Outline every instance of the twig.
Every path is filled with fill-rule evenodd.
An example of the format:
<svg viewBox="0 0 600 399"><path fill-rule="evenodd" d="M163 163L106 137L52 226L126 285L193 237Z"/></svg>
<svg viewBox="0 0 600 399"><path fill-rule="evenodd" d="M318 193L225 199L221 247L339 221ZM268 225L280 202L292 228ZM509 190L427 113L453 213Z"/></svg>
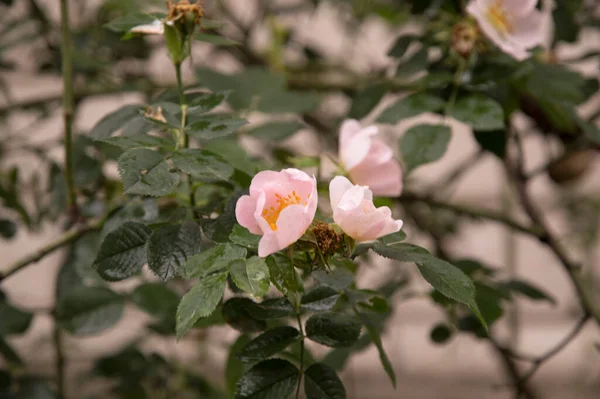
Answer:
<svg viewBox="0 0 600 399"><path fill-rule="evenodd" d="M69 210L69 214L73 216L78 214L76 193L73 175L73 157L72 134L73 115L74 111L73 82L73 74L72 51L69 12L68 0L61 0L61 14L62 44L61 48L62 58L63 94L64 141L65 161L65 176L67 188L67 194Z"/></svg>
<svg viewBox="0 0 600 399"><path fill-rule="evenodd" d="M65 358L63 349L63 345L62 334L55 317L55 326L53 332L53 338L56 354L56 359L55 359L57 375L57 391L60 398L66 398L65 393L66 392L65 385Z"/></svg>
<svg viewBox="0 0 600 399"><path fill-rule="evenodd" d="M429 196L423 196L413 193L404 192L398 200L401 203L408 203L421 202L435 208L446 209L456 213L478 218L494 221L505 225L517 231L539 238L543 236L543 231L536 227L527 226L516 221L499 212L489 210L477 209L461 205L446 203L435 199Z"/></svg>
<svg viewBox="0 0 600 399"><path fill-rule="evenodd" d="M532 388L528 385L526 380L522 382L522 379L519 375L519 371L517 366L513 360L514 357L510 351L510 350L502 346L490 336L488 336L488 340L498 355L504 365L509 377L510 377L512 386L517 387L521 386L520 391L516 394L523 395L529 399L533 399L537 397ZM519 391L518 387L516 391Z"/></svg>
<svg viewBox="0 0 600 399"><path fill-rule="evenodd" d="M27 266L40 260L49 254L62 247L75 241L90 231L99 230L103 225L106 219L102 217L102 219L91 221L86 224L77 226L66 232L57 239L49 243L43 247L21 259L10 266L3 271L0 271L0 283Z"/></svg>

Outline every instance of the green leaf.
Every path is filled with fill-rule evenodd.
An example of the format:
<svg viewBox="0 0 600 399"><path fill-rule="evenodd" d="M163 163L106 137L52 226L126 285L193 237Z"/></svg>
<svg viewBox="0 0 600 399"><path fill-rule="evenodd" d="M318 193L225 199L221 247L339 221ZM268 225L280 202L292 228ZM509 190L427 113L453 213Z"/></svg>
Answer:
<svg viewBox="0 0 600 399"><path fill-rule="evenodd" d="M227 38L223 36L215 35L199 32L192 37L196 40L213 44L219 46L234 46L241 45L240 43L231 39Z"/></svg>
<svg viewBox="0 0 600 399"><path fill-rule="evenodd" d="M6 302L0 302L0 337L7 335L18 334L23 334L29 327L33 318L33 314L16 308Z"/></svg>
<svg viewBox="0 0 600 399"><path fill-rule="evenodd" d="M475 131L474 129L473 133L474 137L479 144L482 149L491 153L495 155L503 161L505 156L506 151L507 141L506 130L484 131Z"/></svg>
<svg viewBox="0 0 600 399"><path fill-rule="evenodd" d="M451 138L451 130L448 126L438 125L426 125L425 124L415 126L409 129L402 138L400 143L400 147L404 161L408 170L412 170L421 165L428 163L434 162L442 158L446 151Z"/></svg>
<svg viewBox="0 0 600 399"><path fill-rule="evenodd" d="M378 349L379 356L383 367L391 381L395 389L396 385L396 377L394 369L392 364L388 357L382 342L380 333L381 329L381 326L374 322L372 318L368 317L366 313L359 312L355 309L356 314L360 319L362 323L365 327L369 336Z"/></svg>
<svg viewBox="0 0 600 399"><path fill-rule="evenodd" d="M361 119L366 116L377 106L388 90L388 86L384 84L373 84L359 91L354 95L352 105L348 115L348 118Z"/></svg>
<svg viewBox="0 0 600 399"><path fill-rule="evenodd" d="M247 370L247 366L240 361L238 357L239 352L251 341L246 334L241 334L238 338L231 347L230 347L225 369L225 376L227 392L231 399L234 395L238 381Z"/></svg>
<svg viewBox="0 0 600 399"><path fill-rule="evenodd" d="M339 292L332 288L325 286L319 286L304 295L301 301L301 307L304 309L316 312L327 311L331 310L337 303L340 296Z"/></svg>
<svg viewBox="0 0 600 399"><path fill-rule="evenodd" d="M428 62L428 50L425 46L419 50L413 55L405 61L400 63L396 70L396 77L409 77L417 73L427 70Z"/></svg>
<svg viewBox="0 0 600 399"><path fill-rule="evenodd" d="M245 260L235 260L229 264L229 271L231 276L237 287L255 297L260 298L264 296L268 291L270 287L270 280L269 269L265 261L258 257L254 256Z"/></svg>
<svg viewBox="0 0 600 399"><path fill-rule="evenodd" d="M378 117L377 122L382 123L395 124L404 119L419 115L426 112L436 112L442 109L445 105L444 100L431 94L425 93L416 93L401 99L383 111L381 115Z"/></svg>
<svg viewBox="0 0 600 399"><path fill-rule="evenodd" d="M406 233L402 230L399 231L395 233L392 233L380 238L379 241L384 244L390 246L392 246L400 243L406 239Z"/></svg>
<svg viewBox="0 0 600 399"><path fill-rule="evenodd" d="M480 131L490 131L503 129L505 126L503 109L499 103L487 96L480 94L472 94L458 100L450 112L450 116L470 126L475 130Z"/></svg>
<svg viewBox="0 0 600 399"><path fill-rule="evenodd" d="M176 311L180 299L179 295L170 289L165 284L157 283L147 283L138 286L131 295L132 302L139 308L155 318L162 319L173 317Z"/></svg>
<svg viewBox="0 0 600 399"><path fill-rule="evenodd" d="M223 92L209 93L195 93L188 96L188 114L201 114L206 113L212 110L223 103L227 98L229 94L228 90Z"/></svg>
<svg viewBox="0 0 600 399"><path fill-rule="evenodd" d="M288 326L282 326L270 329L252 340L240 351L238 356L242 362L249 363L266 359L282 351L293 343L301 339L300 333L296 328Z"/></svg>
<svg viewBox="0 0 600 399"><path fill-rule="evenodd" d="M304 124L294 121L278 121L274 122L269 122L253 128L247 134L262 140L282 140L291 136L300 130L306 127Z"/></svg>
<svg viewBox="0 0 600 399"><path fill-rule="evenodd" d="M140 271L143 266L146 262L146 244L152 232L151 229L143 224L132 222L126 222L118 228L107 235L102 244L99 252L93 265L102 278L108 281L119 281L129 277Z"/></svg>
<svg viewBox="0 0 600 399"><path fill-rule="evenodd" d="M219 244L215 246L189 258L181 269L181 274L185 279L201 278L209 274L225 270L232 261L246 259L246 249L230 244Z"/></svg>
<svg viewBox="0 0 600 399"><path fill-rule="evenodd" d="M418 39L418 37L414 35L403 35L398 38L392 47L388 52L387 55L391 57L397 58L401 58L405 54L409 47L414 41Z"/></svg>
<svg viewBox="0 0 600 399"><path fill-rule="evenodd" d="M493 287L481 282L475 281L474 283L476 291L476 302L482 316L488 326L491 325L501 317L504 313L502 302L504 299L504 295Z"/></svg>
<svg viewBox="0 0 600 399"><path fill-rule="evenodd" d="M346 399L346 392L343 384L333 369L326 365L321 363L316 363L307 368L304 375L304 387L307 399Z"/></svg>
<svg viewBox="0 0 600 399"><path fill-rule="evenodd" d="M101 139L106 138L123 127L128 122L140 114L142 108L138 105L127 105L103 117L92 129L89 133L89 136L95 139Z"/></svg>
<svg viewBox="0 0 600 399"><path fill-rule="evenodd" d="M199 226L193 221L188 220L179 225L166 225L159 228L153 232L149 239L147 247L147 256L149 268L159 277L166 282L177 274L182 265L186 263L190 257L201 251L200 243L202 238Z"/></svg>
<svg viewBox="0 0 600 399"><path fill-rule="evenodd" d="M89 335L98 334L112 327L121 319L124 309L124 299L118 294L104 287L90 287L80 286L67 291L59 300L57 306L57 320L61 327L75 335Z"/></svg>
<svg viewBox="0 0 600 399"><path fill-rule="evenodd" d="M310 92L290 91L284 89L280 90L274 90L262 96L258 102L256 107L257 111L268 113L302 113L311 111L318 107L321 99L319 95Z"/></svg>
<svg viewBox="0 0 600 399"><path fill-rule="evenodd" d="M13 221L6 219L0 219L0 235L2 238L9 239L13 238L16 234L17 230L17 225Z"/></svg>
<svg viewBox="0 0 600 399"><path fill-rule="evenodd" d="M257 318L251 313L251 309L254 309L256 304L250 299L246 298L234 297L224 303L222 311L224 320L233 328L241 332L256 332L265 330L267 326L263 320Z"/></svg>
<svg viewBox="0 0 600 399"><path fill-rule="evenodd" d="M577 18L577 12L581 9L582 1L574 0L556 0L552 15L555 27L556 27L554 35L554 43L561 41L572 43L576 42L581 28Z"/></svg>
<svg viewBox="0 0 600 399"><path fill-rule="evenodd" d="M341 268L337 268L330 272L323 270L319 270L312 273L312 277L316 280L322 285L330 287L338 291L342 291L346 289L352 285L354 281L354 276L350 271Z"/></svg>
<svg viewBox="0 0 600 399"><path fill-rule="evenodd" d="M247 124L247 120L230 115L207 115L195 121L189 126L186 128L186 132L193 137L203 140L208 140L226 137L234 133L239 128Z"/></svg>
<svg viewBox="0 0 600 399"><path fill-rule="evenodd" d="M572 105L578 104L586 99L585 88L589 85L585 78L580 74L571 70L564 65L544 63L533 63L529 74L525 77L524 82L518 82L518 88L532 96L539 101L543 100ZM554 82L554 84L548 84L548 82Z"/></svg>
<svg viewBox="0 0 600 399"><path fill-rule="evenodd" d="M336 313L320 313L310 317L306 323L306 336L312 340L326 346L335 348L350 347L358 340L361 329L361 324L353 317L344 314Z"/></svg>
<svg viewBox="0 0 600 399"><path fill-rule="evenodd" d="M233 227L232 233L230 234L229 238L233 243L238 245L252 250L256 252L258 250L258 246L261 236L250 233L247 229L238 224Z"/></svg>
<svg viewBox="0 0 600 399"><path fill-rule="evenodd" d="M195 179L204 182L209 182L228 181L233 174L234 170L232 166L219 157L203 150L195 149L182 149L173 154L172 159L174 166L180 170L190 175Z"/></svg>
<svg viewBox="0 0 600 399"><path fill-rule="evenodd" d="M553 305L557 305L556 299L551 295L534 286L526 281L514 279L500 283L499 286L509 290L520 294L532 300L539 301L547 301Z"/></svg>
<svg viewBox="0 0 600 399"><path fill-rule="evenodd" d="M441 344L446 342L452 337L453 333L450 327L444 324L438 324L432 329L430 333L430 337L431 341L437 344Z"/></svg>
<svg viewBox="0 0 600 399"><path fill-rule="evenodd" d="M133 13L115 19L104 25L105 28L117 33L126 32L139 25L143 25L150 24L154 21L160 18L160 16L156 14L138 13Z"/></svg>
<svg viewBox="0 0 600 399"><path fill-rule="evenodd" d="M209 316L215 309L223 296L227 277L227 272L222 272L209 275L202 278L182 299L177 309L176 322L176 331L177 339L179 339L201 318Z"/></svg>
<svg viewBox="0 0 600 399"><path fill-rule="evenodd" d="M9 366L24 367L24 363L15 350L4 340L0 337L0 358L3 358L5 364ZM1 375L2 371L0 371L0 393L3 393L2 388L3 388L1 379Z"/></svg>
<svg viewBox="0 0 600 399"><path fill-rule="evenodd" d="M162 137L147 135L136 135L134 136L125 136L109 137L98 139L97 141L109 144L125 150L136 148L158 147L168 149L173 148L173 143L172 141Z"/></svg>
<svg viewBox="0 0 600 399"><path fill-rule="evenodd" d="M300 375L298 369L288 361L280 359L270 359L259 363L253 367L238 381L235 399L287 399L292 395L296 387Z"/></svg>
<svg viewBox="0 0 600 399"><path fill-rule="evenodd" d="M269 269L271 281L277 288L281 292L285 295L292 293L301 292L303 287L299 281L295 270L289 258L289 257L279 254L275 254L266 258L266 262Z"/></svg>
<svg viewBox="0 0 600 399"><path fill-rule="evenodd" d="M256 165L251 161L246 151L234 140L213 140L206 143L203 147L203 149L219 156L231 165L237 170L246 174L252 176L256 173L257 169Z"/></svg>
<svg viewBox="0 0 600 399"><path fill-rule="evenodd" d="M118 162L119 173L122 179L126 194L143 195L156 197L171 194L175 189L179 182L179 176L175 173L171 172L170 168L163 155L157 152L147 149L131 149L120 156Z"/></svg>

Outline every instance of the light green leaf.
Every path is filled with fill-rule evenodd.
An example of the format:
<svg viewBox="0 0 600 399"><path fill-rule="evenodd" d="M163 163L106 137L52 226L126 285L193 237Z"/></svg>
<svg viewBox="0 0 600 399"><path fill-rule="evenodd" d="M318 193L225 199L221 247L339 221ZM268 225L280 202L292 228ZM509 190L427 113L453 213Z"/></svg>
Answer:
<svg viewBox="0 0 600 399"><path fill-rule="evenodd" d="M211 115L207 115L194 121L191 125L186 128L186 132L193 137L203 140L208 140L226 137L232 134L242 126L246 125L248 121L242 118L236 117L232 115L213 114Z"/></svg>
<svg viewBox="0 0 600 399"><path fill-rule="evenodd" d="M296 328L289 326L283 326L270 329L252 340L239 352L238 356L242 362L248 363L266 359L282 351L294 342L298 341L301 337L300 333Z"/></svg>
<svg viewBox="0 0 600 399"><path fill-rule="evenodd" d="M217 306L223 296L227 278L227 272L222 272L209 275L202 278L182 299L177 309L176 322L176 331L177 339L179 339L201 318L211 315Z"/></svg>
<svg viewBox="0 0 600 399"><path fill-rule="evenodd" d="M113 133L120 129L128 122L141 113L141 106L137 105L127 105L103 117L92 129L89 133L89 136L95 139L100 139L109 137Z"/></svg>
<svg viewBox="0 0 600 399"><path fill-rule="evenodd" d="M258 246L261 236L250 233L247 229L238 224L236 224L233 228L232 232L229 237L233 243L238 245L252 250L256 252L258 248Z"/></svg>
<svg viewBox="0 0 600 399"><path fill-rule="evenodd" d="M154 273L164 281L167 281L177 274L182 265L186 263L188 259L200 251L201 233L200 229L196 222L189 220L179 225L166 225L159 228L153 232L148 241L147 252L148 266Z"/></svg>
<svg viewBox="0 0 600 399"><path fill-rule="evenodd" d="M57 306L57 321L61 327L73 334L78 335L89 335L98 334L112 327L121 319L124 309L124 299L118 294L104 287L90 287L80 286L67 291L64 295L60 297Z"/></svg>
<svg viewBox="0 0 600 399"><path fill-rule="evenodd" d="M132 149L122 154L119 158L118 162L119 172L121 176L126 193L130 194L152 196L156 197L171 194L175 189L179 182L179 176L175 173L171 172L170 168L163 155L157 152L147 149Z"/></svg>
<svg viewBox="0 0 600 399"><path fill-rule="evenodd" d="M255 365L238 381L235 399L287 399L292 395L297 384L300 374L298 369L288 361L280 359L269 359Z"/></svg>
<svg viewBox="0 0 600 399"><path fill-rule="evenodd" d="M148 227L142 224L133 222L126 222L118 228L107 235L102 244L93 266L98 272L102 278L108 281L118 281L129 277L140 271L142 267L146 262L146 244L152 232Z"/></svg>
<svg viewBox="0 0 600 399"><path fill-rule="evenodd" d="M470 126L475 130L482 131L490 131L503 129L505 126L503 109L499 103L487 96L480 94L473 94L459 99L450 112L450 116Z"/></svg>
<svg viewBox="0 0 600 399"><path fill-rule="evenodd" d="M205 182L228 181L234 171L232 166L219 157L203 150L195 149L182 149L173 154L172 159L174 166L184 172L191 175L194 179Z"/></svg>
<svg viewBox="0 0 600 399"><path fill-rule="evenodd" d="M232 261L229 265L229 271L232 278L235 283L239 288L255 297L260 298L264 296L268 292L270 285L269 270L264 260L255 256L245 260L240 259Z"/></svg>
<svg viewBox="0 0 600 399"><path fill-rule="evenodd" d="M439 160L445 153L451 138L451 130L448 126L436 125L424 125L415 126L409 129L402 138L400 143L400 147L404 161L408 170L412 170L421 165Z"/></svg>
<svg viewBox="0 0 600 399"><path fill-rule="evenodd" d="M223 103L227 98L229 94L228 90L223 92L207 93L195 93L188 96L188 114L192 115L199 114L203 114L208 112L212 110Z"/></svg>
<svg viewBox="0 0 600 399"><path fill-rule="evenodd" d="M159 147L162 148L169 149L173 148L173 142L165 138L156 136L146 135L137 135L135 136L120 136L103 138L96 141L98 141L112 145L120 148L126 150L137 148Z"/></svg>
<svg viewBox="0 0 600 399"><path fill-rule="evenodd" d="M377 122L382 123L396 124L398 122L404 119L419 115L426 112L436 112L440 110L445 106L445 102L440 98L431 94L423 93L417 93L408 96L397 101L396 103L384 110L377 120Z"/></svg>
<svg viewBox="0 0 600 399"><path fill-rule="evenodd" d="M316 363L307 368L304 375L304 386L307 399L346 399L346 391L343 384L333 369L326 365L321 363Z"/></svg>
<svg viewBox="0 0 600 399"><path fill-rule="evenodd" d="M305 127L305 125L299 122L293 121L278 121L274 122L269 122L254 128L248 132L248 134L263 140L281 140L286 139Z"/></svg>
<svg viewBox="0 0 600 399"><path fill-rule="evenodd" d="M310 339L323 345L335 348L350 347L358 340L361 329L361 324L353 317L348 315L337 313L322 313L311 316L306 323L306 336Z"/></svg>
<svg viewBox="0 0 600 399"><path fill-rule="evenodd" d="M199 32L194 35L194 39L200 41L210 43L219 46L234 46L241 45L240 43L234 40L227 38L223 36L215 35Z"/></svg>
<svg viewBox="0 0 600 399"><path fill-rule="evenodd" d="M206 143L203 147L203 149L219 156L231 165L237 170L246 174L252 176L256 173L257 167L255 163L251 161L246 151L234 140L213 140Z"/></svg>
<svg viewBox="0 0 600 399"><path fill-rule="evenodd" d="M181 269L181 274L185 279L201 278L209 274L227 269L228 265L235 260L245 260L247 251L245 249L235 245L227 244L219 244L215 246L189 258Z"/></svg>

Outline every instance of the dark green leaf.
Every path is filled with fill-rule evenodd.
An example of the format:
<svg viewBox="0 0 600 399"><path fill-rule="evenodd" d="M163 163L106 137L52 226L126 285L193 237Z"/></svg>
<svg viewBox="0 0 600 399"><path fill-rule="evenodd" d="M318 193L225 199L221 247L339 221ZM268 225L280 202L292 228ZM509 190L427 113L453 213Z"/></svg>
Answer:
<svg viewBox="0 0 600 399"><path fill-rule="evenodd" d="M173 317L176 311L180 298L175 292L168 288L165 284L157 283L148 283L138 286L131 295L131 300L137 307L156 318L163 319Z"/></svg>
<svg viewBox="0 0 600 399"><path fill-rule="evenodd" d="M523 83L519 84L519 89L534 97L538 101L543 100L564 103L571 105L578 104L585 100L585 88L588 84L582 75L569 69L565 65L545 63L535 63ZM551 86L547 82L555 82Z"/></svg>
<svg viewBox="0 0 600 399"><path fill-rule="evenodd" d="M489 131L475 131L474 129L473 134L476 140L479 144L482 149L487 151L495 155L499 158L503 160L505 156L507 143L505 130Z"/></svg>
<svg viewBox="0 0 600 399"><path fill-rule="evenodd" d="M250 340L248 336L242 333L230 348L226 365L225 372L226 387L229 397L233 397L238 381L247 370L247 366L245 365L239 360L238 355L242 348L246 346Z"/></svg>
<svg viewBox="0 0 600 399"><path fill-rule="evenodd" d="M321 99L317 94L308 92L288 91L284 90L274 90L262 96L258 102L256 107L258 111L269 113L302 113L310 111L318 107Z"/></svg>
<svg viewBox="0 0 600 399"><path fill-rule="evenodd" d="M118 281L129 277L140 271L143 266L146 262L146 244L152 232L148 227L142 224L133 222L126 222L118 228L107 235L102 244L93 266L98 272L102 278L108 281Z"/></svg>
<svg viewBox="0 0 600 399"><path fill-rule="evenodd" d="M491 325L503 315L504 311L502 305L504 298L503 294L496 289L484 283L476 281L474 283L476 291L476 302L480 311L481 315L488 325Z"/></svg>
<svg viewBox="0 0 600 399"><path fill-rule="evenodd" d="M125 150L136 148L146 148L151 147L170 148L174 147L172 141L162 137L147 135L136 135L134 136L123 136L109 137L98 139L98 141L118 147Z"/></svg>
<svg viewBox="0 0 600 399"><path fill-rule="evenodd" d="M261 236L250 233L247 229L238 224L233 227L232 233L230 234L229 238L233 243L238 245L252 250L257 251L259 242L261 238Z"/></svg>
<svg viewBox="0 0 600 399"><path fill-rule="evenodd" d="M229 115L207 115L198 120L193 122L186 130L190 136L200 139L207 140L222 138L231 135L240 127L245 125L249 122L244 119Z"/></svg>
<svg viewBox="0 0 600 399"><path fill-rule="evenodd" d="M381 115L378 117L377 122L384 123L395 124L404 119L419 115L426 112L435 112L441 110L445 104L444 100L431 94L423 93L415 93L399 100L394 104L383 111Z"/></svg>
<svg viewBox="0 0 600 399"><path fill-rule="evenodd" d="M209 34L200 32L194 35L194 39L200 41L210 43L219 46L233 46L240 45L240 43L231 39L222 36Z"/></svg>
<svg viewBox="0 0 600 399"><path fill-rule="evenodd" d="M418 37L414 35L403 35L398 38L391 49L388 51L387 55L391 57L397 58L401 58L405 54L409 47L414 41L418 39Z"/></svg>
<svg viewBox="0 0 600 399"><path fill-rule="evenodd" d="M10 397L6 399L61 399L53 391L45 381L40 378L26 376L19 379L16 383L18 389L14 397Z"/></svg>
<svg viewBox="0 0 600 399"><path fill-rule="evenodd" d="M577 0L557 0L555 3L555 7L553 10L552 15L554 22L554 26L556 27L554 35L554 42L562 41L570 43L575 43L579 35L580 25L576 17L577 11L579 11L583 1Z"/></svg>
<svg viewBox="0 0 600 399"><path fill-rule="evenodd" d="M299 370L293 365L286 360L278 359L272 359L261 362L254 366L238 381L235 399L288 399L293 393L298 383L299 375Z"/></svg>
<svg viewBox="0 0 600 399"><path fill-rule="evenodd" d="M219 157L203 150L195 149L182 149L173 154L172 159L174 166L184 172L191 175L194 179L205 182L228 181L232 175L234 171L232 166Z"/></svg>
<svg viewBox="0 0 600 399"><path fill-rule="evenodd" d="M340 296L339 292L332 288L325 286L319 286L307 293L302 298L301 305L302 309L318 312L331 310L337 303Z"/></svg>
<svg viewBox="0 0 600 399"><path fill-rule="evenodd" d="M447 325L443 324L438 324L431 330L430 334L430 338L434 343L439 344L444 343L450 339L452 335L452 331Z"/></svg>
<svg viewBox="0 0 600 399"><path fill-rule="evenodd" d="M17 231L17 225L13 221L6 219L0 219L0 236L1 236L6 239L10 239L14 237Z"/></svg>
<svg viewBox="0 0 600 399"><path fill-rule="evenodd" d="M281 140L286 139L305 127L305 125L299 122L293 121L278 121L274 122L269 122L253 128L247 133L262 140Z"/></svg>
<svg viewBox="0 0 600 399"><path fill-rule="evenodd" d="M260 298L264 296L268 291L270 287L270 282L269 269L264 259L254 256L245 260L240 259L232 261L229 265L229 271L231 276L237 287L255 297Z"/></svg>
<svg viewBox="0 0 600 399"><path fill-rule="evenodd" d="M250 159L246 151L234 140L211 140L203 146L203 149L219 156L222 158L236 169L248 175L253 176L257 170L256 166Z"/></svg>
<svg viewBox="0 0 600 399"><path fill-rule="evenodd" d="M24 367L24 364L22 360L19 356L17 352L4 340L0 337L0 358L3 358L5 364L11 366ZM2 392L2 383L0 380L0 395Z"/></svg>
<svg viewBox="0 0 600 399"><path fill-rule="evenodd" d="M248 363L262 360L270 357L282 351L294 342L299 340L301 337L300 333L296 328L288 326L281 326L268 330L251 341L240 351L238 356L243 362Z"/></svg>
<svg viewBox="0 0 600 399"><path fill-rule="evenodd" d="M177 274L182 265L186 263L188 259L200 251L201 233L197 223L189 220L180 225L169 225L163 226L154 231L149 239L147 249L148 266L154 273L164 281L169 280Z"/></svg>
<svg viewBox="0 0 600 399"><path fill-rule="evenodd" d="M402 156L408 170L412 170L421 165L439 160L445 153L451 138L451 130L448 126L438 125L418 125L409 129L401 139L400 146Z"/></svg>
<svg viewBox="0 0 600 399"><path fill-rule="evenodd" d="M175 189L179 182L178 174L172 172L164 156L157 152L147 149L138 149L140 148L127 151L120 156L118 162L119 172L122 179L126 194L142 195L156 197L171 194Z"/></svg>
<svg viewBox="0 0 600 399"><path fill-rule="evenodd" d="M475 130L482 131L491 131L503 129L505 126L503 109L499 103L487 96L480 94L473 94L459 99L450 112L450 116L470 126Z"/></svg>
<svg viewBox="0 0 600 399"><path fill-rule="evenodd" d="M113 133L117 131L132 119L140 114L142 108L138 105L128 105L103 117L92 129L89 133L89 136L95 139L101 139L109 137Z"/></svg>
<svg viewBox="0 0 600 399"><path fill-rule="evenodd" d="M100 333L115 325L122 317L124 309L124 299L118 294L106 288L100 287L90 287L80 286L69 291L59 299L57 306L57 320L61 327L75 335L90 335Z"/></svg>
<svg viewBox="0 0 600 399"><path fill-rule="evenodd" d="M425 46L419 50L413 55L405 61L401 61L396 70L396 76L404 78L409 77L420 72L427 70L428 60L428 50Z"/></svg>
<svg viewBox="0 0 600 399"><path fill-rule="evenodd" d="M271 281L284 295L291 293L301 292L303 287L299 281L297 274L289 258L289 257L279 254L275 254L266 258L266 262L269 269Z"/></svg>
<svg viewBox="0 0 600 399"><path fill-rule="evenodd" d="M316 363L307 368L304 375L304 386L307 399L346 399L346 392L343 384L333 369L326 365L321 363Z"/></svg>
<svg viewBox="0 0 600 399"><path fill-rule="evenodd" d="M235 260L244 260L246 257L246 250L235 245L227 244L219 244L215 246L189 258L181 269L181 274L185 279L200 278L215 272L220 272L226 269L231 262Z"/></svg>
<svg viewBox="0 0 600 399"><path fill-rule="evenodd" d="M227 277L227 272L222 272L209 275L202 278L182 299L177 309L176 322L176 331L178 340L201 318L209 316L215 309L223 296Z"/></svg>
<svg viewBox="0 0 600 399"><path fill-rule="evenodd" d="M333 313L321 313L313 315L309 318L306 324L306 333L307 337L314 341L324 345L336 348L352 346L358 339L361 331L361 324L354 318L345 314Z"/></svg>
<svg viewBox="0 0 600 399"><path fill-rule="evenodd" d="M145 25L150 24L155 20L159 19L159 16L155 14L137 13L133 13L115 19L108 23L103 26L112 31L117 33L126 32L139 25Z"/></svg>
<svg viewBox="0 0 600 399"><path fill-rule="evenodd" d="M251 309L254 309L256 304L248 298L237 298L233 297L224 303L222 311L224 320L233 328L241 332L258 332L266 329L266 324L264 321L257 318L251 313Z"/></svg>
<svg viewBox="0 0 600 399"><path fill-rule="evenodd" d="M406 239L406 233L402 230L398 231L398 232L386 235L386 236L380 238L379 241L386 245L391 246L400 243Z"/></svg>
<svg viewBox="0 0 600 399"><path fill-rule="evenodd" d="M199 114L206 113L212 110L223 103L228 96L229 92L219 92L215 93L203 93L195 95L192 95L188 101L188 114Z"/></svg>
<svg viewBox="0 0 600 399"><path fill-rule="evenodd" d="M23 334L29 327L33 318L33 313L25 312L5 302L0 302L0 337L2 336L16 334Z"/></svg>
<svg viewBox="0 0 600 399"><path fill-rule="evenodd" d="M541 301L546 301L554 305L557 305L556 299L551 295L547 293L527 282L522 280L510 280L499 284L499 286L514 292L518 293L527 297L532 300Z"/></svg>
<svg viewBox="0 0 600 399"><path fill-rule="evenodd" d="M387 91L388 86L384 84L374 84L359 91L354 95L352 105L348 115L348 118L361 119L369 114L379 103Z"/></svg>
<svg viewBox="0 0 600 399"><path fill-rule="evenodd" d="M354 281L354 277L352 273L345 269L337 268L330 272L323 270L319 270L312 273L312 277L316 279L321 285L327 286L332 288L335 290L340 291L344 290L352 285Z"/></svg>

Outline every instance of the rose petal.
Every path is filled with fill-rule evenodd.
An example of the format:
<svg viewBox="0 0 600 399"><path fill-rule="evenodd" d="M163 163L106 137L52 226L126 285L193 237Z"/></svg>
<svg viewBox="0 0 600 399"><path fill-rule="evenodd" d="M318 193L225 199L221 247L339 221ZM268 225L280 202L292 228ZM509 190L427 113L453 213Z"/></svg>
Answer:
<svg viewBox="0 0 600 399"><path fill-rule="evenodd" d="M263 233L255 217L255 213L257 208L257 201L248 195L244 195L238 199L235 210L236 218L239 224L249 230L252 234L262 235Z"/></svg>
<svg viewBox="0 0 600 399"><path fill-rule="evenodd" d="M336 208L341 200L345 192L354 186L346 177L342 176L335 176L331 181L329 187L330 198L330 202L332 209Z"/></svg>

